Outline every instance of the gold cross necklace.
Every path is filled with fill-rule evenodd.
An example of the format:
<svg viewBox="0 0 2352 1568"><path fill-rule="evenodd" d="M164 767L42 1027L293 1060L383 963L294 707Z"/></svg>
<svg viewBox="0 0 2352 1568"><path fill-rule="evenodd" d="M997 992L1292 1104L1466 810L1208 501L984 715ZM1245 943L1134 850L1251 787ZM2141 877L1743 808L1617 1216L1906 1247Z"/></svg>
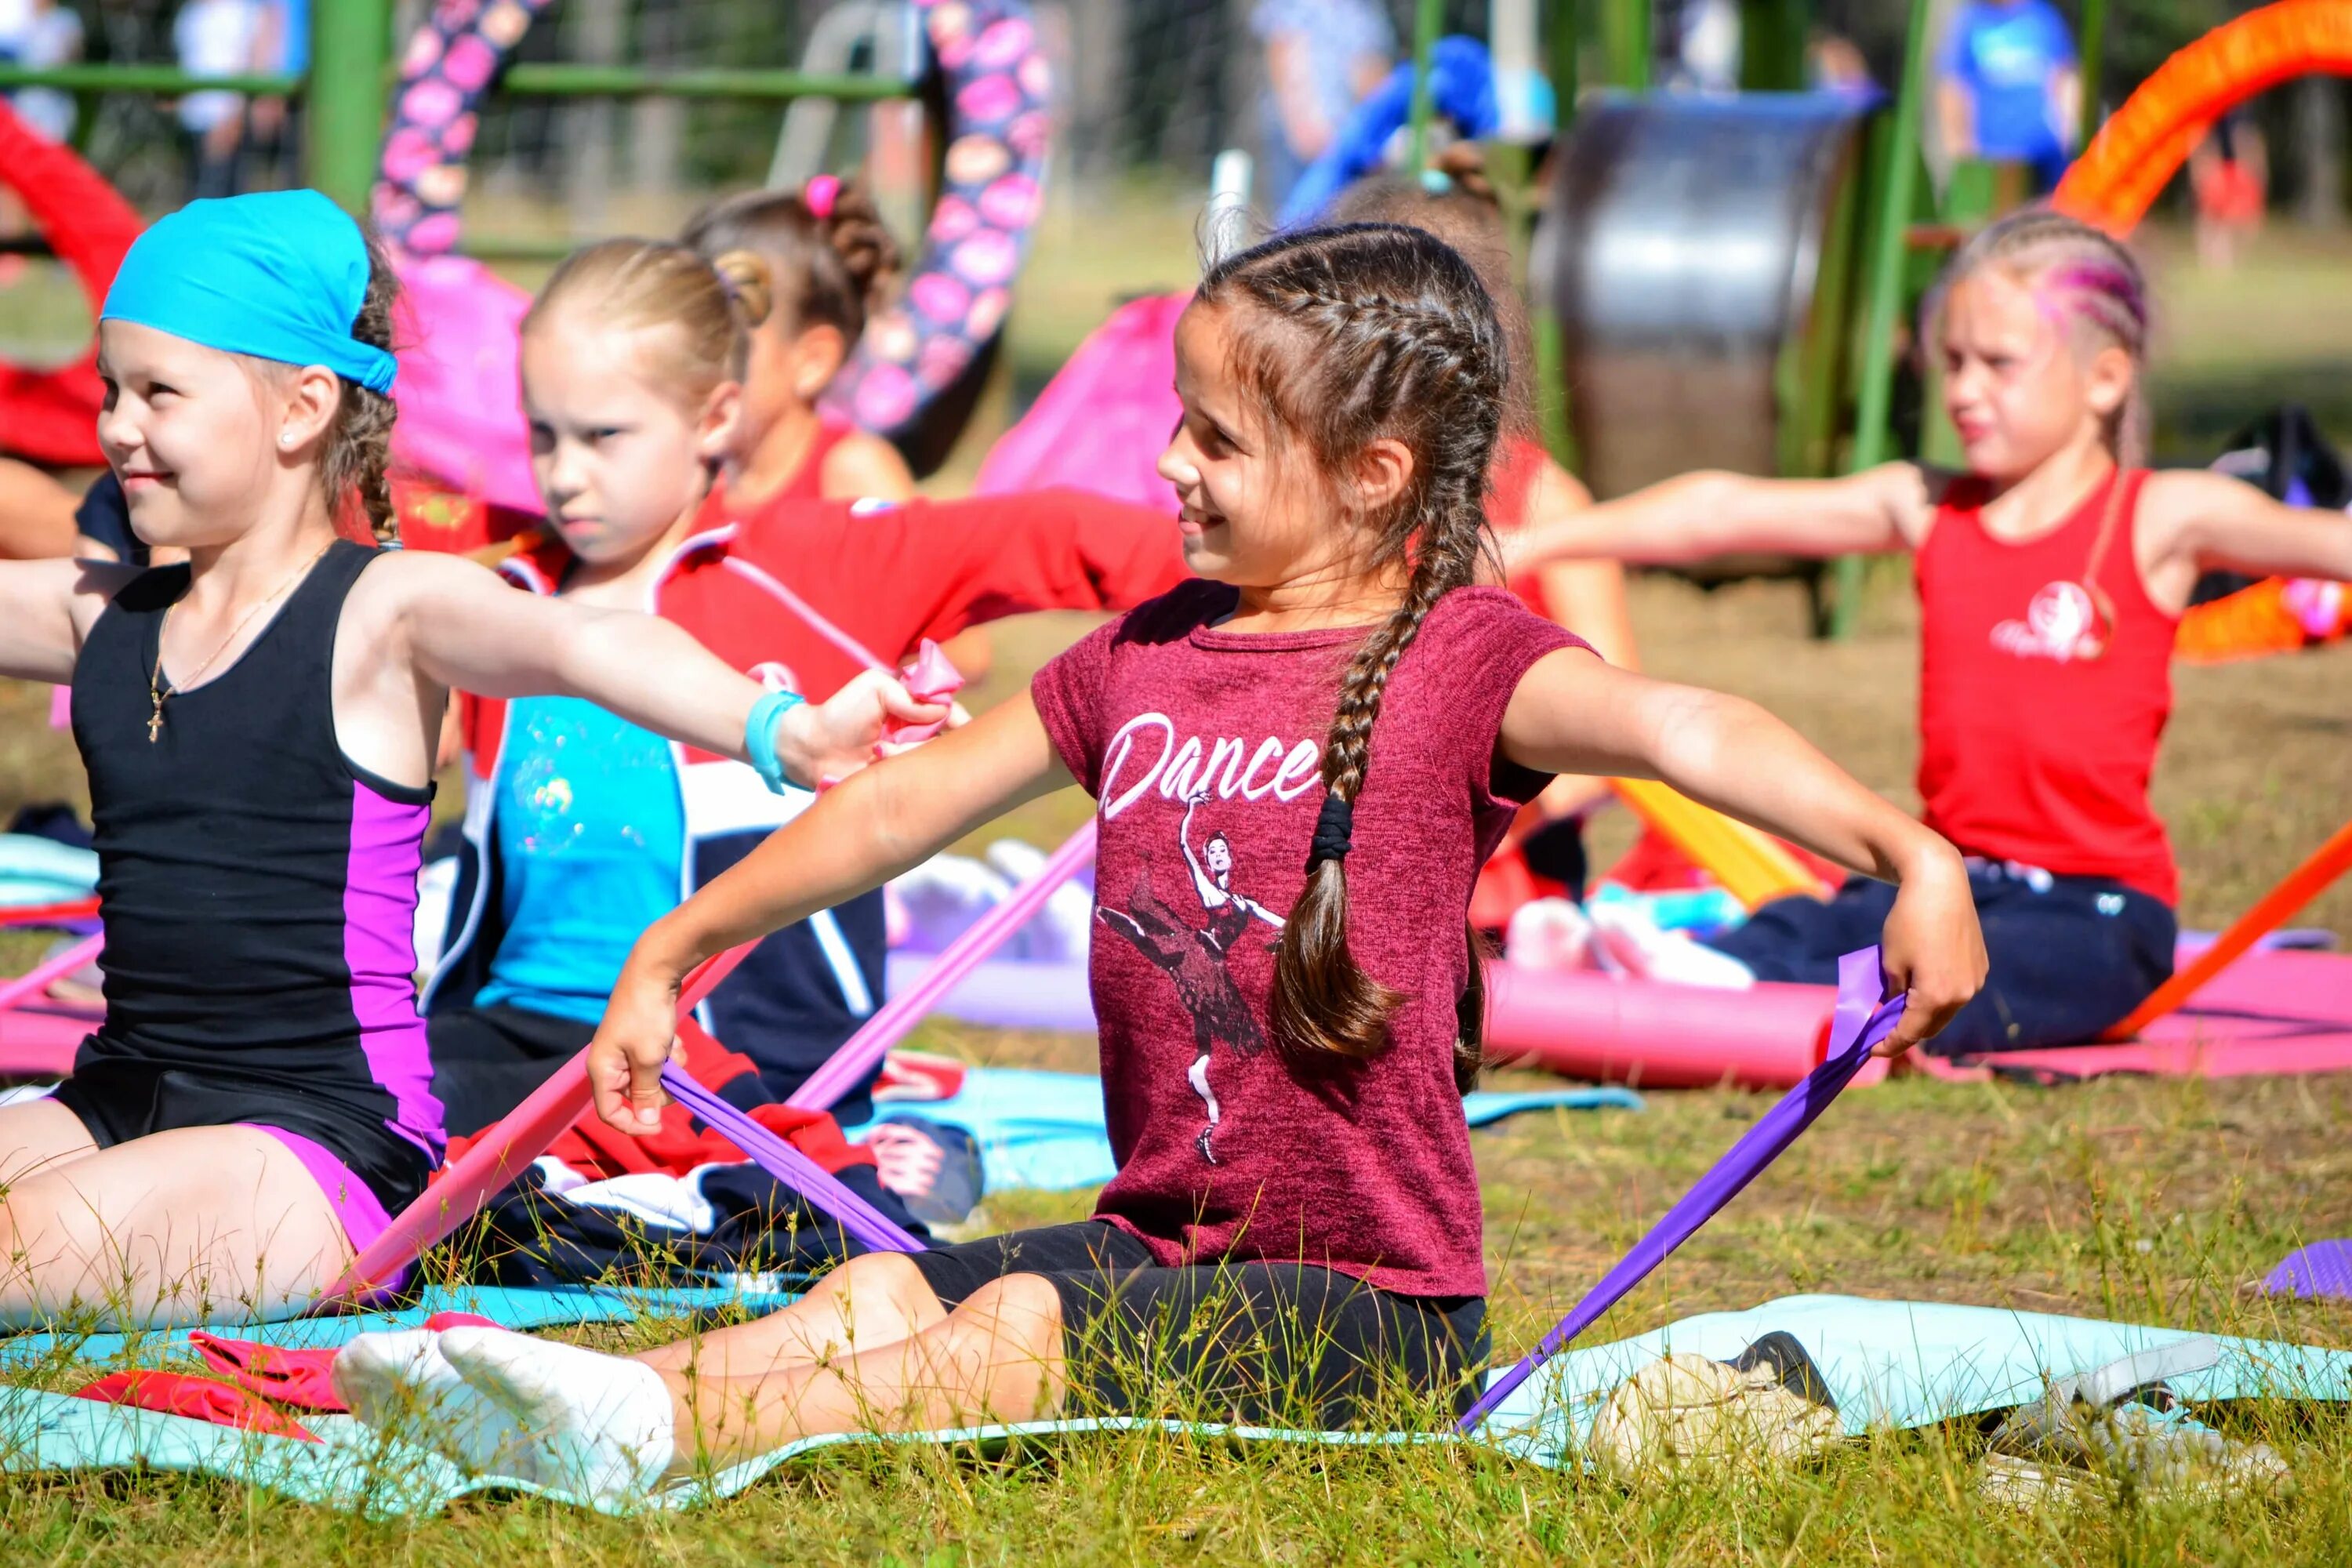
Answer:
<svg viewBox="0 0 2352 1568"><path fill-rule="evenodd" d="M332 546L332 542L313 555L268 595L255 604L190 677L198 681L226 649L232 645L258 614L299 581ZM164 610L158 630L158 649L150 679L151 715L147 724L149 742L157 743L163 722L163 705L167 698L181 694L184 689L164 681L162 676L163 647L170 614L176 605L177 600Z"/></svg>

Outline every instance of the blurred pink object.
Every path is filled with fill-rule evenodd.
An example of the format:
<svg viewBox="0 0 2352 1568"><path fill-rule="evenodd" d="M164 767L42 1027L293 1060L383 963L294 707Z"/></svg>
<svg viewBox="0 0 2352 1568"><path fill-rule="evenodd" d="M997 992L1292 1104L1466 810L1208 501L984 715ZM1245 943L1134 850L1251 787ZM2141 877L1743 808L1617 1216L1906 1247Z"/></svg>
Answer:
<svg viewBox="0 0 2352 1568"><path fill-rule="evenodd" d="M51 729L60 731L69 730L71 726L71 689L69 686L59 685L53 688L49 721Z"/></svg>
<svg viewBox="0 0 2352 1568"><path fill-rule="evenodd" d="M964 684L964 678L936 642L927 638L920 643L916 658L906 666L902 675L910 694L921 702L950 702ZM925 724L891 724L887 738L891 744L904 745L931 740L948 727L945 720Z"/></svg>
<svg viewBox="0 0 2352 1568"><path fill-rule="evenodd" d="M1157 473L1156 464L1181 412L1174 389L1174 329L1190 294L1149 296L1123 305L1087 339L1016 425L996 442L983 463L973 489L976 495L1005 494L1067 485L1175 514L1180 507L1171 486Z"/></svg>
<svg viewBox="0 0 2352 1568"><path fill-rule="evenodd" d="M394 433L394 464L399 469L426 477L469 497L530 516L544 510L529 460L529 433L520 407L519 328L531 298L469 258L445 255L402 258L396 266L403 293L398 328L399 370L393 392L400 414Z"/></svg>

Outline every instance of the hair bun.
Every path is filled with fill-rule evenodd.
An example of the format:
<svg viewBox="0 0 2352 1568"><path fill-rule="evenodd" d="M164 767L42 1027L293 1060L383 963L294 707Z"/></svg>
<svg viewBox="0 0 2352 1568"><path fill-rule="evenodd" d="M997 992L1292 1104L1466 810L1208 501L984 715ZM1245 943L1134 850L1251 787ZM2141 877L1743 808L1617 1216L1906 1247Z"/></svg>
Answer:
<svg viewBox="0 0 2352 1568"><path fill-rule="evenodd" d="M820 220L823 235L839 259L849 280L868 312L877 306L900 264L899 251L874 201L860 184L846 181L838 186L826 216Z"/></svg>
<svg viewBox="0 0 2352 1568"><path fill-rule="evenodd" d="M772 269L765 258L751 249L736 248L720 253L710 263L725 289L736 314L745 330L758 327L767 320L774 306L775 287Z"/></svg>

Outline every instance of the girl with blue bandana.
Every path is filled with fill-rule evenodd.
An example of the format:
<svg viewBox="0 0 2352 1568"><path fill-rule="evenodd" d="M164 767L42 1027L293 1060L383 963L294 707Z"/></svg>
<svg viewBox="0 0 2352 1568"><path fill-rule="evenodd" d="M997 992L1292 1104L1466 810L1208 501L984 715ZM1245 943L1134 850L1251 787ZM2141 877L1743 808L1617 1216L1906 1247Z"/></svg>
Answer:
<svg viewBox="0 0 2352 1568"><path fill-rule="evenodd" d="M194 204L153 226L129 252L100 315L101 442L142 540L186 551L186 563L155 569L64 561L0 564L0 675L73 684L73 730L89 772L105 929L106 1016L52 1098L0 1110L0 1322L71 1314L129 1327L283 1312L312 1297L425 1185L445 1142L413 985L412 921L439 722L452 686L513 698L551 692L593 700L653 730L758 766L773 789L856 771L891 721L940 720L887 676L870 676L818 709L769 695L661 619L517 595L470 562L386 550L393 283L353 222L319 194L295 191Z"/></svg>

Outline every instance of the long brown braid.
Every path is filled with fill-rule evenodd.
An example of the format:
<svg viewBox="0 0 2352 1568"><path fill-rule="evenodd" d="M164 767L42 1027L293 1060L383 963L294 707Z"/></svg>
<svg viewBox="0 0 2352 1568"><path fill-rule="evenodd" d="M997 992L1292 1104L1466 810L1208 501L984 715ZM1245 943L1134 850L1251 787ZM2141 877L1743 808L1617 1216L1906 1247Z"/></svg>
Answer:
<svg viewBox="0 0 2352 1568"><path fill-rule="evenodd" d="M1399 605L1366 637L1343 676L1321 765L1328 799L1305 889L1284 926L1271 1001L1274 1037L1293 1058L1371 1058L1388 1044L1390 1017L1405 998L1357 966L1347 940L1346 826L1372 764L1370 740L1388 682L1444 595L1475 581L1485 551L1487 478L1507 393L1508 352L1494 305L1472 266L1438 238L1416 227L1363 223L1292 232L1215 264L1202 280L1196 304L1232 312L1234 372L1259 403L1278 441L1300 443L1323 473L1335 477L1339 503L1360 538L1361 568L1372 574L1409 568ZM1379 507L1360 504L1348 482L1364 448L1380 438L1401 441L1413 459L1403 493ZM1484 998L1475 935L1456 1079L1474 1071Z"/></svg>

